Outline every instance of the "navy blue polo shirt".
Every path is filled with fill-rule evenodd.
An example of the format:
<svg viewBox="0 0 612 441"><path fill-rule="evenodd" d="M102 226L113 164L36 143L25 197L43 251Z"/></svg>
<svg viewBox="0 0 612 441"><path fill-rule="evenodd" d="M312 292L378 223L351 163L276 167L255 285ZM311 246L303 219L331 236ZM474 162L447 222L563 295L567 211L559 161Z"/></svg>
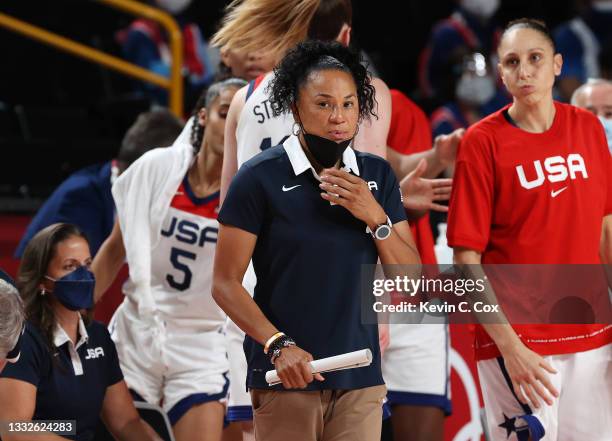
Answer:
<svg viewBox="0 0 612 441"><path fill-rule="evenodd" d="M62 332L55 332L56 354L51 353L41 332L33 323L27 322L21 345L21 355L17 363L7 365L1 373L0 377L16 379L30 383L37 388L36 403L33 420L76 420L77 436L66 436L67 438L82 441L93 440L96 426L99 419L105 394L108 387L117 383L123 379L115 347L105 326L97 321L85 326L81 320L79 327L79 340L75 347Z"/></svg>
<svg viewBox="0 0 612 441"><path fill-rule="evenodd" d="M339 205L332 205L320 197L319 182L296 136L291 136L283 144L266 150L245 163L234 177L218 217L220 223L233 226L258 235L252 259L257 280L253 298L265 315L278 329L295 339L296 343L316 359L367 348L371 349L374 359L371 366L324 374L325 382L313 381L306 389L354 389L384 384L381 373L377 326L361 324L360 288L362 264L377 264L378 255L374 239L366 230L366 224ZM406 219L398 183L388 163L379 157L349 149L345 151L342 160L346 169L368 182L372 193L394 224ZM247 387L269 389L265 379L265 372L273 368L261 345L247 335L244 345L248 366Z"/></svg>

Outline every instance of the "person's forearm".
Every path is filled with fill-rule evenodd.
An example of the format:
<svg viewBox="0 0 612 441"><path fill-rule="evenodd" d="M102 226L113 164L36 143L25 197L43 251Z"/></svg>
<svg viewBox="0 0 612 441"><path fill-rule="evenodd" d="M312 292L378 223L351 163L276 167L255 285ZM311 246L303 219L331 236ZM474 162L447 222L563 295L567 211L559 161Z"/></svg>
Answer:
<svg viewBox="0 0 612 441"><path fill-rule="evenodd" d="M404 205L405 210L407 218L409 222L415 222L417 221L428 213L428 210L424 210L418 209L409 208Z"/></svg>
<svg viewBox="0 0 612 441"><path fill-rule="evenodd" d="M117 435L118 441L161 441L161 439L153 429L146 423L142 419L138 418L126 423L125 425Z"/></svg>
<svg viewBox="0 0 612 441"><path fill-rule="evenodd" d="M115 279L125 260L125 252L124 248L113 243L107 239L103 244L93 260L91 268L96 278L94 297L95 302L99 301L102 296L108 289Z"/></svg>
<svg viewBox="0 0 612 441"><path fill-rule="evenodd" d="M380 263L384 265L399 265L420 264L420 257L418 251L415 246L405 241L397 232L395 228L391 228L391 233L389 237L383 240L373 239L377 248ZM387 220L387 216L382 207L378 207L376 213L372 214L371 219L367 219L366 223L371 231L375 231L378 225L384 224Z"/></svg>
<svg viewBox="0 0 612 441"><path fill-rule="evenodd" d="M473 304L478 301L490 305L499 305L495 292L488 280L481 263L481 254L475 251L465 249L459 251L455 249L454 256L455 267L459 270L459 275L468 279L485 281L485 290L481 293L475 292L471 295L467 297L468 302ZM503 354L520 344L522 344L516 333L508 321L502 309L495 312L481 312L473 311L474 316L480 323Z"/></svg>
<svg viewBox="0 0 612 441"><path fill-rule="evenodd" d="M494 342L502 354L503 355L511 351L519 345L522 346L523 344L518 336L510 324L482 324L484 329Z"/></svg>
<svg viewBox="0 0 612 441"><path fill-rule="evenodd" d="M381 264L386 265L405 265L420 264L420 259L418 251L412 245L408 244L392 229L391 234L387 239L381 240L374 239Z"/></svg>
<svg viewBox="0 0 612 441"><path fill-rule="evenodd" d="M388 150L388 160L399 181L400 180L414 170L422 159L427 159L427 168L423 175L426 178L435 178L445 169L445 165L440 161L433 148L422 152L407 155L401 154L390 148Z"/></svg>
<svg viewBox="0 0 612 441"><path fill-rule="evenodd" d="M224 156L220 185L220 204L222 204L224 200L230 185L231 181L233 177L236 173L237 165L235 158L229 158L226 160Z"/></svg>
<svg viewBox="0 0 612 441"><path fill-rule="evenodd" d="M265 316L259 307L244 288L240 282L233 280L214 280L212 294L215 301L225 312L234 323L248 335L263 345L273 335L279 331Z"/></svg>

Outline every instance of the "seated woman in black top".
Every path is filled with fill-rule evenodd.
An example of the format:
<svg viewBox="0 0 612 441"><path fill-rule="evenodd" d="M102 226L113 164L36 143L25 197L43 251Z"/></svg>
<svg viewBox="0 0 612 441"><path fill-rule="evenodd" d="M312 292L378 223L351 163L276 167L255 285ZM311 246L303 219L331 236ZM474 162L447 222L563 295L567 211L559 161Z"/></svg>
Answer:
<svg viewBox="0 0 612 441"><path fill-rule="evenodd" d="M381 404L385 391L381 372L377 325L363 323L361 319L360 273L365 264L409 264L420 263L402 205L398 183L388 163L380 157L355 151L350 147L360 120L374 114L374 91L366 70L355 53L337 43L302 42L287 54L275 70L270 100L276 112L292 112L295 121L294 134L278 146L265 150L244 164L233 180L218 217L220 224L214 271L213 296L230 317L247 335L244 345L248 363L247 386L251 390L256 438L268 440L367 440L380 438ZM369 348L374 358L371 366L313 376L307 362L323 357ZM253 300L242 286L243 275L251 258L258 278ZM269 389L264 373L274 366L283 385Z"/></svg>
<svg viewBox="0 0 612 441"><path fill-rule="evenodd" d="M76 420L76 435L58 435L51 433L36 436L37 440L46 441L72 439L83 441L93 439L97 422L100 417L118 440L160 440L150 427L140 419L124 381L119 365L115 348L105 327L101 324L90 320L78 311L93 307L94 278L88 267L91 262L89 246L83 234L76 226L69 224L54 224L40 231L26 247L17 278L17 285L25 304L27 322L25 332L21 340L21 354L18 362L7 366L0 375L0 421L61 420ZM5 432L1 433L4 441L32 439L33 435Z"/></svg>

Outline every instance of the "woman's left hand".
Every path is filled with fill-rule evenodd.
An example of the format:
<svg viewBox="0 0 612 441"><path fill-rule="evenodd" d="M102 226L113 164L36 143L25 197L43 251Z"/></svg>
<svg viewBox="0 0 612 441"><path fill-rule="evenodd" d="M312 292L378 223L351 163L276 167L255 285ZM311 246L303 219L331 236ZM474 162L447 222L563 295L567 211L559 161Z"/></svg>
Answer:
<svg viewBox="0 0 612 441"><path fill-rule="evenodd" d="M322 198L346 208L354 217L366 223L370 228L385 223L387 215L381 206L375 199L367 184L364 180L345 171L333 168L323 170L320 177L323 182L319 185L325 192L320 194Z"/></svg>

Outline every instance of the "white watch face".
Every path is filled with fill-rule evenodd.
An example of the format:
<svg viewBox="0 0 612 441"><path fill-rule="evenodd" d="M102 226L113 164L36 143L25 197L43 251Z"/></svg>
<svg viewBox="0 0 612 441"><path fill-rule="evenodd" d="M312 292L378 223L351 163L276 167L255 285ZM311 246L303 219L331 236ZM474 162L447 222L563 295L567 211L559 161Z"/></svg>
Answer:
<svg viewBox="0 0 612 441"><path fill-rule="evenodd" d="M387 225L379 225L374 234L377 240L383 240L389 237L391 233L391 229L392 228Z"/></svg>

